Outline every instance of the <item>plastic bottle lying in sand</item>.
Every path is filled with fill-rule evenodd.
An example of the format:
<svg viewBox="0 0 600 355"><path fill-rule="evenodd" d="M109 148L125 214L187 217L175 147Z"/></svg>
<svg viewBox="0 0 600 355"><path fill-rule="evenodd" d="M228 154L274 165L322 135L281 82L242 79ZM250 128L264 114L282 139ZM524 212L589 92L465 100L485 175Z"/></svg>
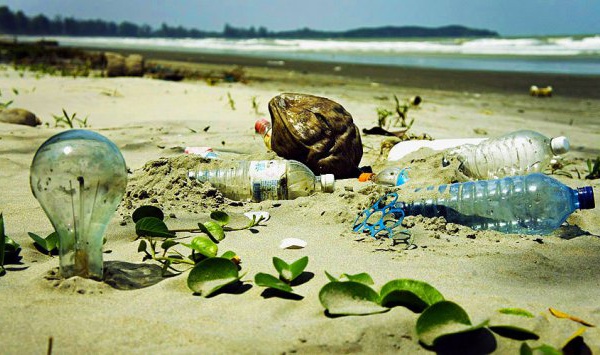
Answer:
<svg viewBox="0 0 600 355"><path fill-rule="evenodd" d="M595 207L593 190L591 186L573 189L550 177L540 173L535 173L524 176L517 176L500 179L458 183L415 190L414 196L420 196L410 201L396 203L396 207L402 208L406 215L422 215L428 217L445 217L446 221L469 226L477 230L491 229L507 233L534 234L547 234L559 227L571 213L578 209L591 209Z"/></svg>
<svg viewBox="0 0 600 355"><path fill-rule="evenodd" d="M406 172L406 168L394 167L390 167L383 170L376 174L372 173L361 173L358 179L360 182L371 181L376 184L386 186L399 186L405 183L408 179Z"/></svg>
<svg viewBox="0 0 600 355"><path fill-rule="evenodd" d="M216 169L189 171L188 176L202 182L208 181L227 197L234 200L251 200L255 202L266 200L274 200L293 199L303 196L309 196L318 191L327 192L333 192L335 180L333 174L325 174L321 176L315 176L309 168L300 162L292 160L270 160L266 161L244 161L232 162L231 166L226 166Z"/></svg>
<svg viewBox="0 0 600 355"><path fill-rule="evenodd" d="M255 122L255 131L263 137L264 142L267 149L271 150L271 141L272 129L271 124L268 120L264 119L260 119Z"/></svg>
<svg viewBox="0 0 600 355"><path fill-rule="evenodd" d="M507 176L523 175L541 171L548 166L553 156L566 153L569 149L569 142L566 137L548 138L538 132L527 130L522 130L486 140L476 145L464 145L450 151L448 157L455 156L460 163L458 168L459 176L464 180L475 179L495 179Z"/></svg>

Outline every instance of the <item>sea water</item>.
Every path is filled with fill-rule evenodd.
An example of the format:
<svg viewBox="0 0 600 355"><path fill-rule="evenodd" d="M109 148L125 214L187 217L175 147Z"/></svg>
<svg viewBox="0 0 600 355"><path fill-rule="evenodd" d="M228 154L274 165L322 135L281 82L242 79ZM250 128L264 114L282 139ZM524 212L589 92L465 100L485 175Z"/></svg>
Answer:
<svg viewBox="0 0 600 355"><path fill-rule="evenodd" d="M290 59L344 63L372 64L430 68L470 70L554 73L590 75L600 75L600 34L583 36L571 36L470 38L400 39L374 39L358 40L336 39L235 39L205 38L201 39L92 37L43 37L47 40L57 40L61 45L106 48L118 48L173 51L199 53L242 55L263 58L273 64ZM42 39L42 37L19 37L25 41Z"/></svg>

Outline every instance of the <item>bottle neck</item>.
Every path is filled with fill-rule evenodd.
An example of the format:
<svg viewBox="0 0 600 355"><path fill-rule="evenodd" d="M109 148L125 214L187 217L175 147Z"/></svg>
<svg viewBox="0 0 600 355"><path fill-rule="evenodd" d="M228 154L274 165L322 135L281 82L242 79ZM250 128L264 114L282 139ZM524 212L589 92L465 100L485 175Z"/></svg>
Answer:
<svg viewBox="0 0 600 355"><path fill-rule="evenodd" d="M320 176L315 176L315 191L325 192L327 193L331 193L334 191L335 185L335 179L333 175L331 174L324 174Z"/></svg>

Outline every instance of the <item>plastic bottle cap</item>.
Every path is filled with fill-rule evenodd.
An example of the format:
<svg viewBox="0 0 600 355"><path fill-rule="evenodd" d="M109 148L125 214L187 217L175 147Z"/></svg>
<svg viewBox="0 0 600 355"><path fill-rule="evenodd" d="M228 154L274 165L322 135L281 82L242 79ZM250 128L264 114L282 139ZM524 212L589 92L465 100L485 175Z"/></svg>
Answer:
<svg viewBox="0 0 600 355"><path fill-rule="evenodd" d="M255 122L255 132L258 133L262 133L266 131L265 127L266 127L270 126L270 122L263 118L264 119L260 119Z"/></svg>
<svg viewBox="0 0 600 355"><path fill-rule="evenodd" d="M562 136L558 137L556 137L551 139L551 146L552 152L556 155L560 155L565 153L570 150L570 145L569 141L566 137Z"/></svg>
<svg viewBox="0 0 600 355"><path fill-rule="evenodd" d="M374 175L373 173L361 173L358 178L359 181L361 182L365 182L370 180Z"/></svg>
<svg viewBox="0 0 600 355"><path fill-rule="evenodd" d="M321 186L323 192L328 192L330 193L334 191L335 181L334 175L332 174L324 174L320 176Z"/></svg>
<svg viewBox="0 0 600 355"><path fill-rule="evenodd" d="M579 209L591 209L595 208L594 194L591 186L585 186L587 187L578 188L577 191L578 193Z"/></svg>

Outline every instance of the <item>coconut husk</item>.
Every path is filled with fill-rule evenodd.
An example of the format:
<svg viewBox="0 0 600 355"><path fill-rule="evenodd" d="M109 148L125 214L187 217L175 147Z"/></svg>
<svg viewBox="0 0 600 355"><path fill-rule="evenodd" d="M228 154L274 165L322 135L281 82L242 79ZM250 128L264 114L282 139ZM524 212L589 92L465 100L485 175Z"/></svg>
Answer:
<svg viewBox="0 0 600 355"><path fill-rule="evenodd" d="M272 122L271 149L283 158L296 160L306 164L316 175L333 174L337 178L344 178L357 177L360 173L358 167L363 154L362 145L359 129L354 123L351 115L339 104L329 99L311 95L292 93L284 93L271 99L269 103L269 110Z"/></svg>
<svg viewBox="0 0 600 355"><path fill-rule="evenodd" d="M41 124L41 120L33 113L27 110L18 108L8 109L0 110L0 122L15 124L25 125L34 127Z"/></svg>

